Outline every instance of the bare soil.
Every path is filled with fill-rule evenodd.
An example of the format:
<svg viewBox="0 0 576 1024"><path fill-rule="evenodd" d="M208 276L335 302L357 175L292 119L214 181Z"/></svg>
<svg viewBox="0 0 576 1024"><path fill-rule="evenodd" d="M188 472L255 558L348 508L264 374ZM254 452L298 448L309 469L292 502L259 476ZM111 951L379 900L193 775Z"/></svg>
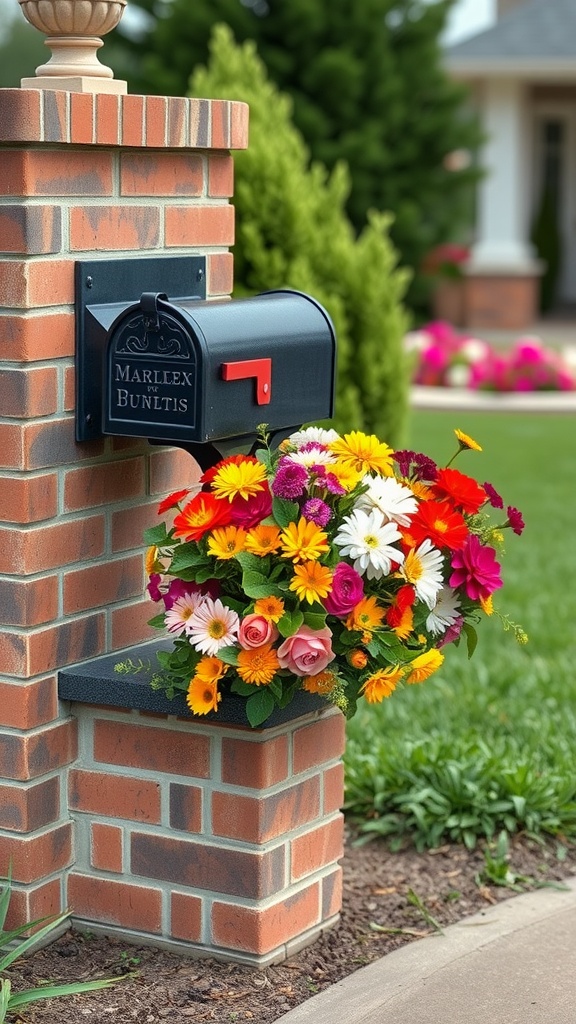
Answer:
<svg viewBox="0 0 576 1024"><path fill-rule="evenodd" d="M348 835L344 860L344 898L340 924L283 964L260 969L221 963L213 959L194 959L71 930L49 946L14 964L9 973L15 992L45 982L70 982L100 977L119 976L119 984L99 992L43 1001L25 1008L13 1019L30 1024L61 1024L80 1021L150 1024L183 1024L187 1021L224 1023L248 1021L271 1024L295 1006L380 957L514 894L509 888L482 881L479 876L485 866L483 847L471 852L462 847L449 845L419 854L414 848L392 853L380 840L358 847ZM576 846L564 847L562 860L558 859L556 842L543 846L521 836L511 844L509 861L514 874L532 880L521 883L522 891L557 882L576 873Z"/></svg>

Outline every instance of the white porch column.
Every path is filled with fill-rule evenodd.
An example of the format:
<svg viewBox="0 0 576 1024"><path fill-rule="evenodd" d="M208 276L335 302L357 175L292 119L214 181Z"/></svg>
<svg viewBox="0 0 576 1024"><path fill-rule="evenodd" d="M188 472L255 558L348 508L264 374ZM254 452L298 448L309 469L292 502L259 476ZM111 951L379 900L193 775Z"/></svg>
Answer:
<svg viewBox="0 0 576 1024"><path fill-rule="evenodd" d="M477 240L473 247L469 269L470 273L502 272L510 274L535 273L538 265L534 259L532 247L528 240L527 198L526 194L529 160L524 86L521 82L508 78L492 78L484 82L483 125L488 136L482 158L485 175L479 187L479 205L477 219Z"/></svg>

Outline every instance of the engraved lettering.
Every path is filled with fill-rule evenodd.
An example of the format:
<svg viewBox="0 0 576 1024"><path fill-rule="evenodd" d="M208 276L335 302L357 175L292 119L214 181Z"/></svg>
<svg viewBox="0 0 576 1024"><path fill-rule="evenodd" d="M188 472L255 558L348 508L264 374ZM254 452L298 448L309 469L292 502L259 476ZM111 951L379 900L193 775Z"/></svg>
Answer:
<svg viewBox="0 0 576 1024"><path fill-rule="evenodd" d="M124 389L117 389L117 401L118 407L122 408L127 406L127 402L128 392Z"/></svg>
<svg viewBox="0 0 576 1024"><path fill-rule="evenodd" d="M116 381L122 380L123 381L129 381L129 374L130 368L129 363L122 367L120 364L116 364L115 371L116 369L116 373L115 377Z"/></svg>

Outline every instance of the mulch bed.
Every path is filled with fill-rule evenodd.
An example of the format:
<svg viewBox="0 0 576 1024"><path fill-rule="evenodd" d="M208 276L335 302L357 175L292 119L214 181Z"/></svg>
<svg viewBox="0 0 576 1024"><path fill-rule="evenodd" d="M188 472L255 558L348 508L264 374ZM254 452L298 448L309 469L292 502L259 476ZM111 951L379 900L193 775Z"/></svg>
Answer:
<svg viewBox="0 0 576 1024"><path fill-rule="evenodd" d="M46 981L71 982L95 977L124 976L120 983L107 990L33 1004L14 1019L31 1024L61 1024L79 1021L150 1024L161 1022L181 1024L189 1020L225 1023L250 1020L270 1024L294 1007L362 967L404 945L513 895L511 889L483 883L478 877L484 866L483 846L472 852L453 844L420 854L412 849L391 853L380 840L356 847L348 837L344 862L344 899L340 925L283 964L260 969L221 963L211 959L190 959L144 946L135 947L121 941L70 931L49 946L14 964L9 973L15 992ZM510 862L515 873L534 880L522 884L523 891L576 874L576 846L569 847L560 861L556 855L557 843L543 846L523 837L511 843Z"/></svg>

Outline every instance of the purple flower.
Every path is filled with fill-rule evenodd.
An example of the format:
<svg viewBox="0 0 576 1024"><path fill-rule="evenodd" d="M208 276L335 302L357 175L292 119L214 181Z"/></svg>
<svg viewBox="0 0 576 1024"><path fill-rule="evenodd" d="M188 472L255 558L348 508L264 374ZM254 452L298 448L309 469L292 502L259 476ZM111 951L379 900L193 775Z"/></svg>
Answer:
<svg viewBox="0 0 576 1024"><path fill-rule="evenodd" d="M393 457L397 464L401 475L407 478L410 474L411 464L416 456L416 452L409 450L399 450L394 453Z"/></svg>
<svg viewBox="0 0 576 1024"><path fill-rule="evenodd" d="M332 515L331 509L322 499L316 498L311 498L302 506L302 516L306 519L315 523L321 527L326 526Z"/></svg>
<svg viewBox="0 0 576 1024"><path fill-rule="evenodd" d="M220 595L220 583L216 580L211 580L204 583L200 586L194 582L188 581L184 581L178 578L174 578L171 582L166 593L163 596L166 611L169 611L177 600L188 595L200 593L204 596L209 596L215 599Z"/></svg>
<svg viewBox="0 0 576 1024"><path fill-rule="evenodd" d="M161 575L157 573L152 573L149 578L149 582L147 588L150 598L155 602L159 602L162 598L162 592L160 589L160 583L162 579Z"/></svg>
<svg viewBox="0 0 576 1024"><path fill-rule="evenodd" d="M297 450L307 453L316 451L321 452L326 451L326 446L323 445L316 441L308 441Z"/></svg>
<svg viewBox="0 0 576 1024"><path fill-rule="evenodd" d="M305 490L308 480L308 474L305 467L285 457L281 459L278 465L276 476L272 484L272 491L275 496L291 500L302 496Z"/></svg>
<svg viewBox="0 0 576 1024"><path fill-rule="evenodd" d="M333 473L327 472L322 481L323 486L332 494L338 496L346 495L346 489L341 485L336 476Z"/></svg>
<svg viewBox="0 0 576 1024"><path fill-rule="evenodd" d="M341 562L336 565L332 581L332 590L324 601L324 606L328 613L340 618L345 618L359 602L364 595L364 586L362 578L354 568L346 563Z"/></svg>
<svg viewBox="0 0 576 1024"><path fill-rule="evenodd" d="M463 548L453 553L451 565L453 571L449 579L450 586L454 588L463 587L468 597L474 601L486 599L497 589L503 585L500 573L500 566L495 557L496 553L493 548L482 545L475 534L470 534Z"/></svg>
<svg viewBox="0 0 576 1024"><path fill-rule="evenodd" d="M503 499L495 489L489 482L484 482L482 486L488 497L490 504L493 508L502 509L504 506Z"/></svg>
<svg viewBox="0 0 576 1024"><path fill-rule="evenodd" d="M460 636L464 622L464 618L462 616L458 616L451 625L448 626L445 632L436 642L436 646L440 648L448 644L456 641Z"/></svg>
<svg viewBox="0 0 576 1024"><path fill-rule="evenodd" d="M432 482L436 480L438 473L438 469L436 463L430 458L424 454L418 453L414 459L415 470L414 474L417 479L422 480L426 480Z"/></svg>
<svg viewBox="0 0 576 1024"><path fill-rule="evenodd" d="M512 506L507 507L508 524L512 529L514 533L520 536L525 528L525 524L521 512L516 508Z"/></svg>

